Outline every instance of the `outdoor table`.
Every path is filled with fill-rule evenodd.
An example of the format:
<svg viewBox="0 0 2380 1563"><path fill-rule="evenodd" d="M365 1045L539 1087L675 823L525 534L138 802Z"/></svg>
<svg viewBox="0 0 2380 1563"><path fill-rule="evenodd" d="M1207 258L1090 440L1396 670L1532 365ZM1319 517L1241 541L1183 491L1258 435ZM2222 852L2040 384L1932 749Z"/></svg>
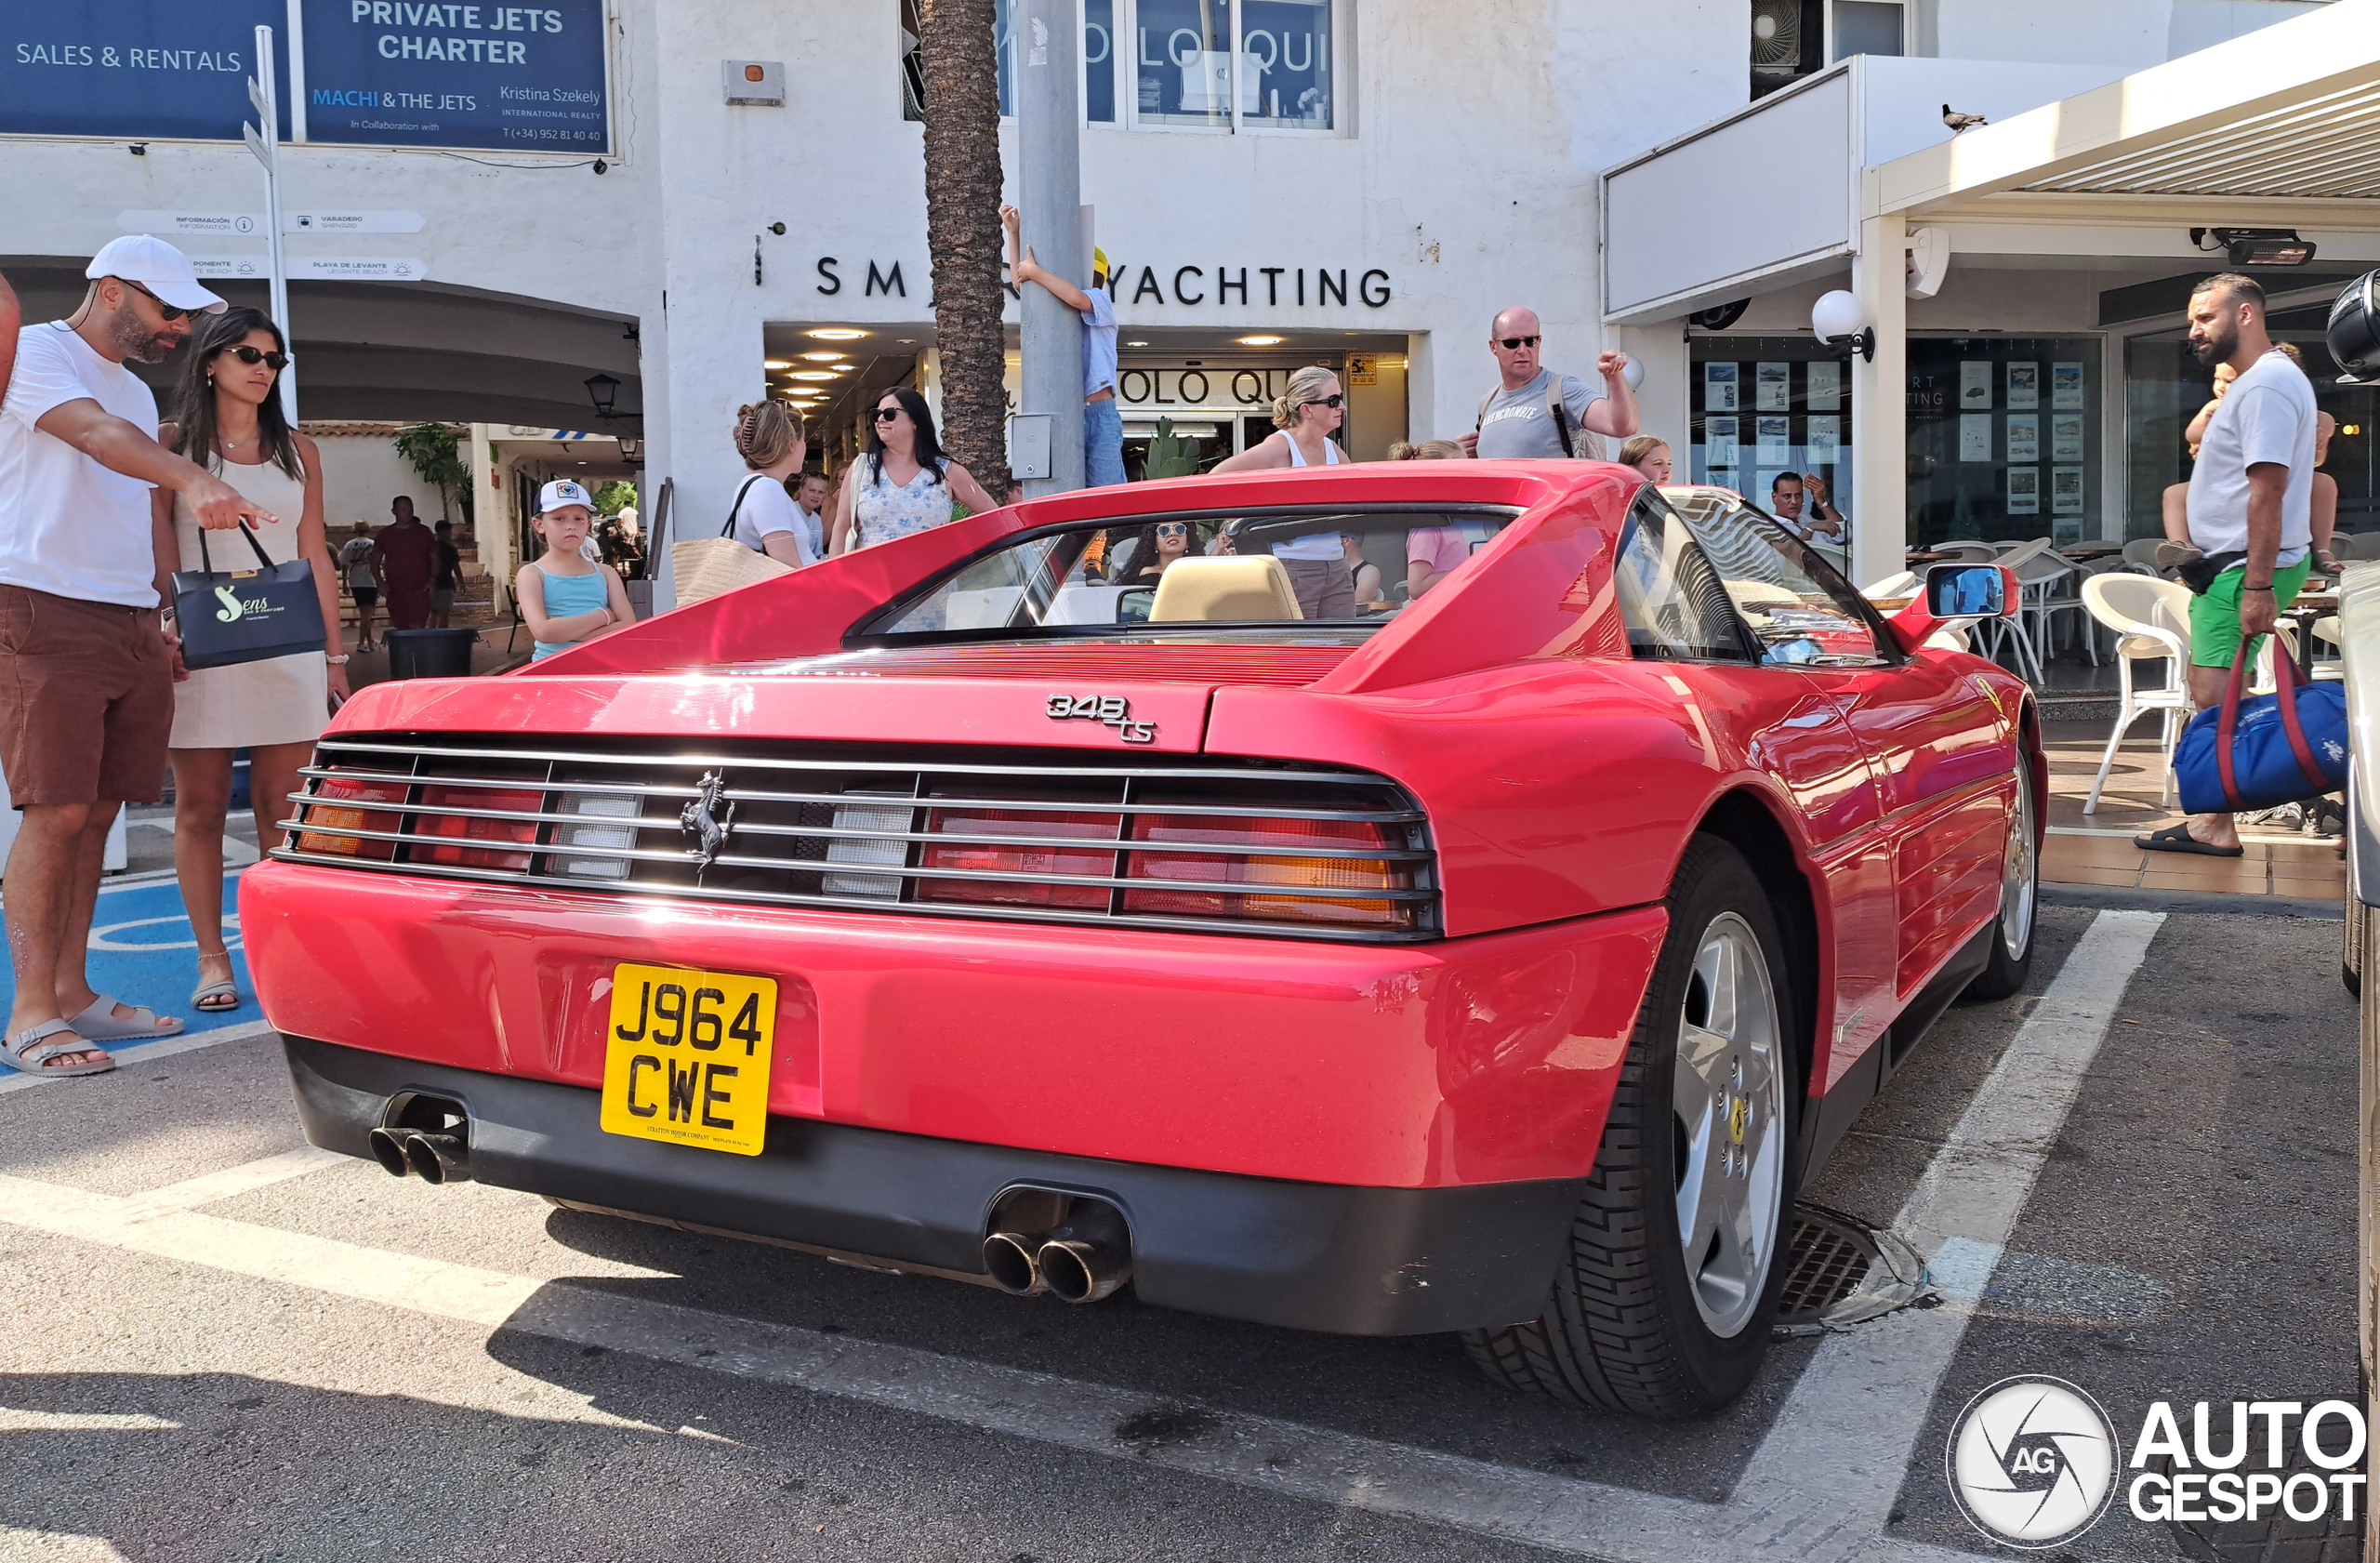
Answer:
<svg viewBox="0 0 2380 1563"><path fill-rule="evenodd" d="M2340 597L2334 589L2302 592L2281 615L2295 625L2295 659L2300 671L2309 682L2313 675L2315 625L2320 618L2336 615Z"/></svg>
<svg viewBox="0 0 2380 1563"><path fill-rule="evenodd" d="M2074 545L2054 550L2066 559L2076 561L2095 560L2120 554L2123 551L2122 545L2106 544L2102 545Z"/></svg>

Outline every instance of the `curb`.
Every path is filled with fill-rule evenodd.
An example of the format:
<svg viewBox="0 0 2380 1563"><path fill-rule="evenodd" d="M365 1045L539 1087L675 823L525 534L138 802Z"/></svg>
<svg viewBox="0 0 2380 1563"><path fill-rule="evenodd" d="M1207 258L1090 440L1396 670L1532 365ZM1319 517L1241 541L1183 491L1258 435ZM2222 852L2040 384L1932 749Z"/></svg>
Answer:
<svg viewBox="0 0 2380 1563"><path fill-rule="evenodd" d="M2042 904L2110 909L2298 918L2325 921L2344 921L2344 909L2340 901L2262 894L2097 886L2043 881L2038 889Z"/></svg>

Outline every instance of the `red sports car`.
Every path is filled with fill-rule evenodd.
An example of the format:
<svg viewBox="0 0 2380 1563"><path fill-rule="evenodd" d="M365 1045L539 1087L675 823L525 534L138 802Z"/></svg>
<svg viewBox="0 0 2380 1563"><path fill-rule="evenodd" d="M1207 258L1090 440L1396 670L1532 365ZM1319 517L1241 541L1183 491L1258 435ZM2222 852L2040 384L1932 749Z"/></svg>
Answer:
<svg viewBox="0 0 2380 1563"><path fill-rule="evenodd" d="M1430 463L1256 473L1086 491L992 511L668 614L501 679L380 683L349 702L322 743L286 841L242 883L246 947L313 1143L438 1182L471 1177L567 1203L1079 1303L1130 1283L1152 1305L1355 1334L1464 1331L1482 1367L1514 1385L1658 1415L1707 1411L1746 1385L1770 1335L1791 1198L1922 1031L1961 991L2013 992L2030 962L2043 770L2030 691L1990 662L1928 643L1933 612L2003 609L2004 576L1973 566L1889 621L1772 521L1720 489L1660 489L1604 463Z"/></svg>

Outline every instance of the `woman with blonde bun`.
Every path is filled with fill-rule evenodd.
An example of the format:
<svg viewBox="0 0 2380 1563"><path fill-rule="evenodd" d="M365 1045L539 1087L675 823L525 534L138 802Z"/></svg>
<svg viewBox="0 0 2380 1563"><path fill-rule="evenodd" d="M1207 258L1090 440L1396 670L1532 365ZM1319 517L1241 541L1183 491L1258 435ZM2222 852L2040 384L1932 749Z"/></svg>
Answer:
<svg viewBox="0 0 2380 1563"><path fill-rule="evenodd" d="M1468 459L1468 454L1458 443L1450 440L1432 440L1417 444L1402 441L1392 444L1387 452L1387 459L1394 461L1420 459Z"/></svg>
<svg viewBox="0 0 2380 1563"><path fill-rule="evenodd" d="M1620 464L1635 469L1656 485L1666 484L1673 481L1673 464L1670 446L1659 437L1639 434L1631 438L1622 445L1618 458Z"/></svg>
<svg viewBox="0 0 2380 1563"><path fill-rule="evenodd" d="M800 413L782 403L767 400L739 407L733 438L748 471L730 516L734 539L787 565L799 568L817 562L786 481L799 474L806 458L806 437Z"/></svg>
<svg viewBox="0 0 2380 1563"><path fill-rule="evenodd" d="M1344 464L1347 460L1330 436L1344 424L1344 395L1337 377L1327 367L1310 364L1292 374L1284 393L1273 400L1272 414L1277 431L1250 449L1216 464L1213 473ZM1346 566L1340 533L1315 533L1272 546L1272 555L1282 563L1303 616L1310 619L1348 619L1355 617L1354 583Z"/></svg>

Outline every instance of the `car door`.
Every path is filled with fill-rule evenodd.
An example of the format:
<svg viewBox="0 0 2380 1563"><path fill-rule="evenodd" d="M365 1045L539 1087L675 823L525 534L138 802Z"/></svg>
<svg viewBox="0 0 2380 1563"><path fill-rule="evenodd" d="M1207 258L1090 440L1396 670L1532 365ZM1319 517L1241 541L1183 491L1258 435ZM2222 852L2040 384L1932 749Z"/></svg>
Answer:
<svg viewBox="0 0 2380 1563"><path fill-rule="evenodd" d="M1844 714L1845 706L1834 670L1808 659L1820 655L1844 664L1876 659L1875 642L1857 616L1806 609L1807 582L1765 543L1734 524L1706 528L1694 508L1678 512L1649 487L1639 497L1614 575L1635 655L1697 663L1690 690L1683 678L1673 684L1745 738L1746 759L1783 782L1800 814L1813 865L1822 882L1821 953L1831 986L1819 1013L1826 1042L1814 1087L1830 1091L1872 1044L1898 1010L1894 992L1897 963L1894 877L1875 768ZM1784 652L1785 629L1796 624L1806 632L1801 651ZM1755 619L1776 638L1775 644L1745 630Z"/></svg>
<svg viewBox="0 0 2380 1563"><path fill-rule="evenodd" d="M1944 655L1906 656L1871 606L1792 536L1750 507L1735 506L1692 518L1697 535L1762 651L1763 666L1793 675L1824 691L1840 710L1869 763L1881 803L1881 820L1862 856L1881 864L1891 883L1892 974L1883 1018L1889 1019L1997 909L2015 762L2012 724L1985 681Z"/></svg>

